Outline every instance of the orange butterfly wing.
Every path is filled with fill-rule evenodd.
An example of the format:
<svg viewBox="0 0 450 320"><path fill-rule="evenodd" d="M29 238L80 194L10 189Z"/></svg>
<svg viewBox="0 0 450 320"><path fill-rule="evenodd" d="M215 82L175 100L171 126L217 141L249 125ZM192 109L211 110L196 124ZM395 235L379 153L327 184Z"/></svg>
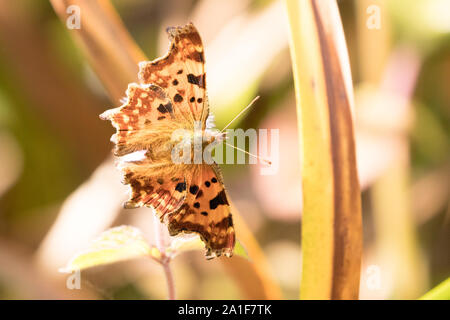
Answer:
<svg viewBox="0 0 450 320"><path fill-rule="evenodd" d="M181 232L197 232L205 243L207 248L207 258L211 258L223 255L228 256L232 255L235 242L235 234L230 207L220 171L217 165L199 165L190 182L185 202L181 206L179 210L172 214L168 215L168 225L170 234L175 235Z"/></svg>
<svg viewBox="0 0 450 320"><path fill-rule="evenodd" d="M172 146L166 142L170 139L170 132L177 126L171 101L167 97L164 91L157 85L144 85L130 84L127 91L127 101L120 107L106 111L100 117L105 120L110 120L117 131L112 138L116 145L115 150L115 156L124 156L118 159L118 166L124 174L123 183L130 185L130 199L124 204L124 208L133 208L143 206L153 207L161 217L167 213L178 209L185 199L185 176L165 155ZM167 135L162 134L163 130Z"/></svg>
<svg viewBox="0 0 450 320"><path fill-rule="evenodd" d="M119 168L124 172L124 183L130 185L130 199L124 203L124 207L129 209L144 206L153 207L162 220L165 215L178 209L183 203L186 197L186 181L183 173L178 170L173 170L173 165L161 163L153 163L148 156L142 160L134 161L124 161L119 164ZM168 175L171 171L173 171L171 175Z"/></svg>
<svg viewBox="0 0 450 320"><path fill-rule="evenodd" d="M206 95L206 81L204 51L201 38L196 28L190 23L183 27L168 28L169 38L171 42L168 53L164 56L153 61L140 63L139 80L145 84L155 84L163 88L173 102L177 113L183 115L186 119L200 121L204 124L208 114L209 109Z"/></svg>
<svg viewBox="0 0 450 320"><path fill-rule="evenodd" d="M162 125L162 123L167 126L173 118L173 108L172 103L161 88L156 85L151 85L143 86L135 84L130 84L127 90L127 101L120 107L108 110L101 114L100 118L104 120L110 120L117 131L110 139L116 144L114 152L116 156L122 156L135 151L148 149L153 137L158 134L155 124Z"/></svg>

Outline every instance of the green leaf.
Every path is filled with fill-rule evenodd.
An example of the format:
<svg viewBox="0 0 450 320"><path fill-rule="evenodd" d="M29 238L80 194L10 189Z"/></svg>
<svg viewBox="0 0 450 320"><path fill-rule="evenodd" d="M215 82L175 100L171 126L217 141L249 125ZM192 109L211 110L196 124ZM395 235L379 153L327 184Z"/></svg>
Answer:
<svg viewBox="0 0 450 320"><path fill-rule="evenodd" d="M450 300L450 277L449 277L437 286L436 287L432 289L420 298L418 299L421 300Z"/></svg>
<svg viewBox="0 0 450 320"><path fill-rule="evenodd" d="M251 261L251 260L248 254L246 249L245 248L241 243L239 240L237 240L235 246L234 251L234 255L239 256L248 260Z"/></svg>
<svg viewBox="0 0 450 320"><path fill-rule="evenodd" d="M359 295L360 270L362 253L362 227L361 198L357 172L353 126L352 120L353 98L352 81L343 29L336 1L319 1L285 0L290 33L290 47L297 104L299 143L301 154L303 207L301 231L302 258L302 278L300 288L300 299L357 299Z"/></svg>
<svg viewBox="0 0 450 320"><path fill-rule="evenodd" d="M205 246L203 242L198 235L182 235L172 239L170 246L166 250L166 254L172 257L172 258L179 254L184 252L191 251L204 250Z"/></svg>
<svg viewBox="0 0 450 320"><path fill-rule="evenodd" d="M60 272L72 272L76 270L80 270L92 267L144 256L151 256L157 259L160 257L159 251L148 244L140 230L134 227L128 226L120 226L108 230L104 232L95 240L94 240L86 250L75 255L69 262L65 268L60 269Z"/></svg>
<svg viewBox="0 0 450 320"><path fill-rule="evenodd" d="M178 236L172 240L170 246L166 249L166 254L172 257L172 258L181 253L189 251L200 251L204 250L205 246L203 242L198 235L185 235L183 236ZM234 251L234 256L240 256L250 261L247 251L237 239Z"/></svg>

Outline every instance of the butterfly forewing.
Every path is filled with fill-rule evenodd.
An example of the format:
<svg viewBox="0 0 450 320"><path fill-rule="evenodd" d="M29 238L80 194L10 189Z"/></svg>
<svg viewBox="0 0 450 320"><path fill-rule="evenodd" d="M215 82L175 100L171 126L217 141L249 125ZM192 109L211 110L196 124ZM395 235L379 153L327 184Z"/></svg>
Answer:
<svg viewBox="0 0 450 320"><path fill-rule="evenodd" d="M103 113L100 117L105 120L111 120L113 126L117 129L117 133L111 138L116 145L115 150L115 156L121 156L139 150L144 150L148 148L156 135L158 135L158 129L162 126L170 126L173 122L173 109L171 101L160 87L156 85L151 85L143 86L135 84L130 84L127 90L127 100L121 107L109 110Z"/></svg>
<svg viewBox="0 0 450 320"><path fill-rule="evenodd" d="M208 104L206 100L206 77L204 63L204 51L201 38L197 30L191 23L183 27L168 28L169 37L171 42L168 53L163 57L150 62L144 62L140 63L139 77L142 83L147 84L153 83L158 85L164 89L173 102L176 113L182 114L185 118L205 122L208 111Z"/></svg>

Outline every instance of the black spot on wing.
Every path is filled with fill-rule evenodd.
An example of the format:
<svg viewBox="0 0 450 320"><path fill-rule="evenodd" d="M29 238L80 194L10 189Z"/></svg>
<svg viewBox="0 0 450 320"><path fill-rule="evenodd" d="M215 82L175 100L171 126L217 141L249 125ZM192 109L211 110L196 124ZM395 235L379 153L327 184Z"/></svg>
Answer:
<svg viewBox="0 0 450 320"><path fill-rule="evenodd" d="M197 85L202 88L205 88L205 74L199 75L200 76L196 76L193 74L188 74L187 77L188 82L193 84Z"/></svg>
<svg viewBox="0 0 450 320"><path fill-rule="evenodd" d="M158 108L156 109L161 113L167 113L167 112L171 113L173 112L172 105L170 102L165 105L161 104L160 104Z"/></svg>
<svg viewBox="0 0 450 320"><path fill-rule="evenodd" d="M216 223L215 226L217 228L223 228L227 229L229 227L233 227L233 222L231 212L227 217L223 218L220 222Z"/></svg>
<svg viewBox="0 0 450 320"><path fill-rule="evenodd" d="M233 227L233 222L231 212L230 215L227 217L228 225L229 226Z"/></svg>
<svg viewBox="0 0 450 320"><path fill-rule="evenodd" d="M183 97L179 94L177 93L174 97L174 102L181 102L183 101Z"/></svg>
<svg viewBox="0 0 450 320"><path fill-rule="evenodd" d="M209 205L210 205L210 209L215 209L220 205L227 205L229 204L224 190L223 190L219 192L216 197L210 200Z"/></svg>
<svg viewBox="0 0 450 320"><path fill-rule="evenodd" d="M183 183L178 183L176 186L175 190L181 193L182 192L185 190L186 190L186 182L181 182Z"/></svg>
<svg viewBox="0 0 450 320"><path fill-rule="evenodd" d="M199 188L197 185L194 185L190 186L190 190L189 188L190 193L194 195L198 192Z"/></svg>

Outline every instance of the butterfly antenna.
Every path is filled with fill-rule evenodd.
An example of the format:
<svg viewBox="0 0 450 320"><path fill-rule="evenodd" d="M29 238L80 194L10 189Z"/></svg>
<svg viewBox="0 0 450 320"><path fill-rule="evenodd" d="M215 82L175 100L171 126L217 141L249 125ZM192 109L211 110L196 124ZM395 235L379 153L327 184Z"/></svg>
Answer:
<svg viewBox="0 0 450 320"><path fill-rule="evenodd" d="M253 154L245 150L232 145L226 142L223 142L227 145L235 149L245 153L261 161L267 163L265 164L271 165L272 163L272 162L268 160Z"/></svg>
<svg viewBox="0 0 450 320"><path fill-rule="evenodd" d="M237 115L220 131L222 132L228 128L238 117L253 105L260 97L261 96L257 96L249 103L247 107L246 107Z"/></svg>

